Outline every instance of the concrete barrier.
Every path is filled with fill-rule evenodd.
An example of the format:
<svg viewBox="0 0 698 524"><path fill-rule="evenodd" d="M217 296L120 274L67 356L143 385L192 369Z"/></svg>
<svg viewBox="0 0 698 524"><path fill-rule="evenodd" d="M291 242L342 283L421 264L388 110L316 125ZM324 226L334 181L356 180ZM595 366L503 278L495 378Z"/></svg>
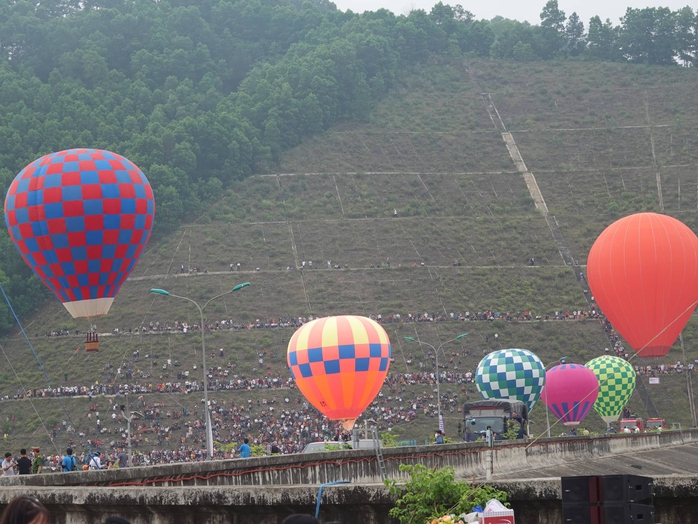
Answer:
<svg viewBox="0 0 698 524"><path fill-rule="evenodd" d="M226 486L169 488L165 487L32 487L12 486L0 490L0 511L18 494L28 494L37 498L50 510L54 524L99 524L109 515L123 516L133 524L280 524L285 517L293 513L314 514L319 486L268 486L263 489L256 487ZM323 493L320 517L323 522L334 520L347 524L395 524L387 515L396 500L381 485L363 486L354 484L326 488ZM559 479L531 479L526 481L496 481L494 486L507 492L518 524L559 524L562 520L561 488ZM655 521L664 524L698 524L698 476L681 478L669 477L656 479Z"/></svg>
<svg viewBox="0 0 698 524"><path fill-rule="evenodd" d="M108 515L121 515L134 524L165 524L200 523L223 524L280 524L285 517L294 512L314 513L319 484L339 480L351 480L350 485L327 488L323 494L321 516L323 520L337 520L345 524L392 524L387 512L395 502L381 483L375 455L369 450L343 451L190 463L96 471L84 471L0 478L0 510L19 493L33 495L48 507L56 524L99 524ZM457 477L482 481L489 474L495 475L494 485L508 492L519 524L558 524L561 520L560 475L575 475L580 468L587 474L606 474L611 463L630 468L656 462L689 471L698 469L698 429L692 431L595 437L574 437L538 440L534 442L509 441L496 442L492 450L483 443L465 443L384 449L387 476L400 480L409 477L399 466L403 464L422 464L430 468L454 467ZM698 524L698 476L680 476L657 479L657 521L666 524ZM536 470L553 471L544 479L524 479ZM487 472L489 454L495 471Z"/></svg>
<svg viewBox="0 0 698 524"><path fill-rule="evenodd" d="M376 457L371 450L346 450L338 451L229 460L185 463L121 469L35 475L0 478L0 486L65 487L69 486L158 487L314 485L340 480L347 480L364 485L382 483ZM503 472L515 479L517 472L588 460L600 457L621 455L694 443L698 442L698 429L689 431L590 437L573 437L538 440L534 442L512 441L498 441L491 451L493 471L488 471L486 456L490 449L482 442L391 448L386 448L383 452L388 477L400 480L408 478L408 473L399 469L402 464L422 464L430 468L454 467L457 478L486 478L488 474L501 475Z"/></svg>

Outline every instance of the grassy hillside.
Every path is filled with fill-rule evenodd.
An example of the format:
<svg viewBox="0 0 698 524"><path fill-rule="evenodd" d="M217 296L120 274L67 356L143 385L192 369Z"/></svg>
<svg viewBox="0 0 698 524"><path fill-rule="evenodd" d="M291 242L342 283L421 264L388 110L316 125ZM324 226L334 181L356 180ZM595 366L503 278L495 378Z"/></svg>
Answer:
<svg viewBox="0 0 698 524"><path fill-rule="evenodd" d="M690 102L698 95L696 70L584 63L519 64L470 60L466 63L436 64L414 71L364 123L345 123L287 153L276 170L239 183L206 212L167 238L152 243L118 296L109 315L96 321L103 340L99 354L85 354L80 336L46 337L47 330L85 330L89 324L72 320L59 302L52 302L33 318L22 319L30 339L54 385L127 384L147 385L177 381L177 372L201 379L201 335L166 330L177 322L198 323L198 312L187 302L148 293L153 286L203 302L243 281L252 286L211 303L204 314L211 325L224 320L246 327L288 318L340 314L383 315L428 313L445 321L386 323L394 353L391 374L430 371L435 367L422 348L402 340L406 335L436 345L467 331L468 336L445 347L440 357L443 372L471 372L486 353L503 347L531 348L546 364L564 355L581 363L601 354L609 344L599 320L451 321L451 315L495 310L503 315L527 311L544 319L560 312L590 309L589 294L559 252L564 247L582 265L593 241L606 225L626 213L647 210L668 212L695 228L697 207L698 112ZM229 329L228 324L205 334L210 365L220 368L219 378L289 377L284 353L293 328ZM43 399L0 402L7 448L50 444L42 424L60 427L68 412L77 430L94 431L88 407L96 401L102 410L109 409L109 397L64 399ZM402 438L424 440L435 430L433 384L407 384L399 388L385 386L376 407L406 413L416 401L433 404L410 423L397 422L393 430ZM23 336L17 334L2 343L0 394L10 397L23 390L48 386ZM691 423L685 374L666 374L652 387L641 377L658 412L670 422ZM297 390L220 391L212 394L221 404L247 406L250 417L263 416L262 397L296 407ZM549 212L563 237L556 240L510 156L501 134L501 124L512 134L527 168L534 174ZM165 411L190 411L181 421L194 421L199 394L145 394ZM698 358L696 319L684 331L688 361ZM442 392L458 395L455 406L474 396L470 384L442 384ZM665 360L637 364L671 364L685 358L677 345ZM648 402L635 393L630 406L645 417ZM460 416L445 406L447 431L452 434ZM533 410L534 432L544 432L544 411ZM483 93L488 93L502 122L491 119ZM584 425L602 432L601 419L592 413ZM177 447L183 428L158 445ZM55 446L66 447L68 435L58 432ZM107 419L111 432L120 425ZM228 271L239 262L241 271Z"/></svg>

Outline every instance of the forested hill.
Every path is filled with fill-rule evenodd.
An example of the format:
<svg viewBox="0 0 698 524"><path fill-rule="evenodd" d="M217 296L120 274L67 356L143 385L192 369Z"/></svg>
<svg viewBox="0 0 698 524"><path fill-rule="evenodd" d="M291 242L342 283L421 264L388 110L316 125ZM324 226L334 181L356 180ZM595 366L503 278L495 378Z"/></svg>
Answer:
<svg viewBox="0 0 698 524"><path fill-rule="evenodd" d="M197 216L204 205L234 181L254 173L272 171L281 152L345 119L368 119L375 101L384 96L412 64L429 60L450 60L469 55L524 61L547 59L599 59L670 65L696 65L698 44L697 16L690 7L674 12L665 8L629 9L619 25L594 17L587 26L574 13L567 17L552 0L542 8L540 26L503 19L477 20L461 7L438 4L428 13L418 9L403 17L384 10L361 14L341 12L329 1L191 0L54 0L38 2L6 0L0 1L0 188L4 193L11 180L27 164L45 153L75 147L104 148L128 157L144 171L153 185L157 203L156 233L173 229L186 217ZM0 234L0 278L20 315L30 312L45 292L9 244L4 228ZM5 333L12 322L6 306L0 303L0 333Z"/></svg>

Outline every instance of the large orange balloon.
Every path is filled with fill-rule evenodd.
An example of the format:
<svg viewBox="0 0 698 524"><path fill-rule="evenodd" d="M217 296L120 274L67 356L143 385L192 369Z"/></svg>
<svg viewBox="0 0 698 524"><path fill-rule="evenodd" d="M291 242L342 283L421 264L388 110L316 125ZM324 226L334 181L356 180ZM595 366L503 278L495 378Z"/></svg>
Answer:
<svg viewBox="0 0 698 524"><path fill-rule="evenodd" d="M345 429L350 430L359 416L376 396L381 388L390 365L391 345L385 330L377 323L367 318L347 315L317 319L306 324L296 331L289 342L287 360L292 375L301 392L320 411L331 420L343 420Z"/></svg>
<svg viewBox="0 0 698 524"><path fill-rule="evenodd" d="M666 355L693 312L698 301L698 237L683 223L669 216L651 213L639 213L618 220L603 231L590 250L588 258L588 281L596 302L615 328L641 357L661 357Z"/></svg>

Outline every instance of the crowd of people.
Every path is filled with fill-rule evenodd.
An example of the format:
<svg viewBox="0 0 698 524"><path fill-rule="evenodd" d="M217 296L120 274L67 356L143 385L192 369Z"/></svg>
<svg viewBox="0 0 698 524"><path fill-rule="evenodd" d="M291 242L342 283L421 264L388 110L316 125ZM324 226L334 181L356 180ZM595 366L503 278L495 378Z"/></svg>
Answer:
<svg viewBox="0 0 698 524"><path fill-rule="evenodd" d="M143 465L204 460L205 427L203 405L189 396L174 396L167 393L189 393L202 391L201 382L190 383L120 384L62 387L31 391L29 396L84 395L89 399L80 425L64 419L51 430L51 438L79 449L78 459L81 464L90 450L104 450L107 454L102 461L114 460L113 453L127 444L126 412L135 412L139 416L131 421L131 434L135 465ZM258 379L239 378L224 382L214 380L209 383L210 392L226 389L262 389L269 392L264 397L233 402L213 399L209 400L214 440L223 443L241 443L247 437L253 446L277 446L280 453L298 453L310 442L333 439L341 426L326 419L296 392L293 381L270 378ZM375 419L381 431L425 417L437 423L438 405L435 371L389 374L384 387L366 411L366 417ZM442 397L441 409L447 413L457 413L464 398L476 394L473 371L459 372L441 370L439 375ZM235 447L229 449L224 446L217 451L219 459L240 456ZM46 458L46 471L59 471L59 462L55 456ZM420 391L410 386L423 386Z"/></svg>
<svg viewBox="0 0 698 524"><path fill-rule="evenodd" d="M90 451L99 450L106 454L100 458L103 467L113 467L118 461L119 448L127 445L126 413L138 413L130 423L134 465L151 465L176 462L205 460L205 411L198 397L166 395L182 391L180 383L154 384L151 389L140 385L104 385L104 396L95 394L98 390L88 386L71 388L71 393L92 395L81 423L73 427L72 421L63 420L51 429L51 438L58 442L66 442L78 449L77 462L84 465ZM262 398L234 401L209 399L214 441L226 444L217 447L216 458L239 458L239 446L247 437L251 445L263 448L277 447L280 453L298 453L310 442L334 439L340 429L339 425L326 419L296 392L293 381L247 380L246 390L258 385L269 392ZM365 418L375 420L381 432L422 418L438 425L437 375L435 371L389 374L381 391L365 412ZM459 419L463 402L479 398L472 370L460 372L441 370L439 374L442 413ZM637 367L638 373L665 372L680 372L677 365L659 365L649 371L644 367ZM44 471L60 471L60 456L46 456ZM162 393L161 397L144 393ZM212 390L221 385L212 383ZM202 390L196 382L196 392Z"/></svg>
<svg viewBox="0 0 698 524"><path fill-rule="evenodd" d="M673 364L660 364L641 366L634 366L636 373L640 375L646 375L653 377L660 375L679 374L685 371L692 373L698 371L698 359L696 359L694 363L685 364L679 361Z"/></svg>
<svg viewBox="0 0 698 524"><path fill-rule="evenodd" d="M199 393L203 391L203 380L186 380L109 383L34 389L23 394L19 392L13 397L87 397L86 410L78 424L64 419L50 430L50 437L58 442L66 441L84 454L96 448L111 453L128 442L124 409L138 413L132 424L131 431L135 464L146 465L205 459L205 419ZM225 377L220 367L211 367L209 371L208 391L259 391L257 398L235 401L210 399L210 406L214 439L221 443L240 443L247 437L253 446L277 446L282 454L300 452L308 442L332 439L338 430L338 425L328 421L299 395L291 378L271 377L252 378L237 375L232 371ZM446 354L437 371L433 352L420 357L414 365L410 356L405 362L419 371L388 373L383 387L365 413L366 417L374 419L381 431L422 418L438 422L437 375L440 387L442 412L459 419L462 403L479 397L475 383L475 370L463 365L468 349ZM698 365L677 363L635 367L637 374L680 373L684 370L696 371ZM220 458L238 457L236 448L221 447L217 453ZM47 459L47 470L58 470L56 457ZM104 368L113 371L113 366L109 364Z"/></svg>
<svg viewBox="0 0 698 524"><path fill-rule="evenodd" d="M18 391L13 395L4 395L0 400L18 400L27 398L74 397L84 396L90 399L99 395L119 396L130 395L185 393L203 392L203 381L193 380L178 381L120 384L115 383L74 386L58 386L46 388L37 388L29 390L25 393ZM293 389L295 385L293 379L277 377L249 378L234 376L229 379L217 378L221 375L220 370L210 368L209 373L208 391L224 391L276 390ZM426 367L434 368L433 361L430 365L427 358L427 362L421 361L417 364L421 371L410 373L391 373L386 376L385 383L389 386L396 384L414 385L419 384L427 385L436 383L436 375L434 371L422 371ZM440 363L439 381L443 384L461 384L474 381L475 370L460 371L447 371L448 364L463 363L458 357L453 356L445 363ZM408 358L408 364L413 362Z"/></svg>
<svg viewBox="0 0 698 524"><path fill-rule="evenodd" d="M78 459L83 462L90 450L99 449L106 451L103 463L113 465L118 463L114 455L127 441L123 403L140 416L133 420L131 431L135 466L205 460L205 413L202 404L187 400L192 393L198 399L203 387L199 369L183 370L179 363L155 354L146 354L143 369L139 369L140 351L136 350L118 366L106 364L102 383L41 388L4 396L2 400L30 398L85 396L89 398L86 427L75 428L71 422L63 420L51 431L51 439L66 438L70 445L79 448ZM253 371L254 377L240 373L234 363L224 363L223 348L211 351L210 357L215 364L207 370L209 392L262 390L269 392L257 398L228 403L211 399L210 410L214 439L221 443L241 443L247 438L250 446L287 453L300 452L308 442L335 439L340 426L327 420L297 394L293 379L272 369L269 362L283 357L265 349L260 351ZM415 359L410 355L403 356L408 372L392 372L386 377L384 387L366 411L366 418L373 418L382 431L423 417L438 423L439 401L436 394L437 380L441 388L441 411L448 415L460 413L463 402L479 397L475 383L475 371L470 350L462 348L439 359L438 370L434 353L428 352ZM511 322L579 320L589 318L601 319L615 354L627 359L628 355L620 339L598 309L593 305L587 310L557 310L541 315L526 311L512 313L490 310L444 314L420 313L368 315L378 323L501 321ZM247 325L228 319L204 322L207 330L223 330L298 327L314 319L310 316L258 320ZM186 332L200 330L200 325L177 321L171 324L152 321L136 329L128 329L132 333ZM695 365L678 363L635 367L637 373L650 375L696 371L698 360ZM219 458L239 457L239 447L221 446L216 453ZM57 455L46 459L47 470L60 470L61 457ZM66 330L53 330L47 336L66 336ZM497 346L498 336L485 334L485 342L493 341Z"/></svg>
<svg viewBox="0 0 698 524"><path fill-rule="evenodd" d="M597 307L593 305L590 309L580 310L559 309L537 314L531 311L504 312L491 310L440 313L420 312L380 314L369 314L368 317L380 324L387 324L421 322L451 322L492 321L498 320L510 322L580 320L585 318L604 319L603 315ZM311 316L283 317L256 319L252 322L245 322L228 318L215 320L209 319L204 319L206 331L265 329L288 328L296 329L316 318ZM201 329L199 322L189 323L176 320L172 322L162 323L158 321L151 321L135 328L113 328L110 332L114 335L127 333L131 334L146 333L164 333L197 331ZM63 327L46 332L46 336L61 336L80 335L79 331L71 332Z"/></svg>

